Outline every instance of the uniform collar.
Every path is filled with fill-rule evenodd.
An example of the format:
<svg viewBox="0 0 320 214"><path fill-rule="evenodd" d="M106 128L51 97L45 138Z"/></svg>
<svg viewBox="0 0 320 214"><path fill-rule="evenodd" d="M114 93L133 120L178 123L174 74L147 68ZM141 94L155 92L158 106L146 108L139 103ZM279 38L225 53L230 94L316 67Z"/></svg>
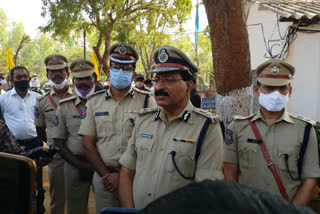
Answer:
<svg viewBox="0 0 320 214"><path fill-rule="evenodd" d="M72 96L73 92L72 89L69 85L68 88L68 89L66 93L67 94L71 94ZM54 89L53 87L52 89L51 89L49 94L52 96L57 94L55 90Z"/></svg>
<svg viewBox="0 0 320 214"><path fill-rule="evenodd" d="M75 100L75 105L77 106L82 103L80 97L79 98L78 94Z"/></svg>
<svg viewBox="0 0 320 214"><path fill-rule="evenodd" d="M130 86L130 88L124 96L125 97L129 95L132 97L134 96L135 92L136 91L134 91L132 86ZM112 94L111 88L110 86L105 94L105 99L107 99L111 97L113 97Z"/></svg>
<svg viewBox="0 0 320 214"><path fill-rule="evenodd" d="M189 101L187 105L185 107L181 112L178 117L180 119L185 122L189 124L192 124L192 111L194 107L193 106L191 102ZM160 119L164 121L167 121L167 119L162 107L159 107L155 114L154 120L156 120Z"/></svg>
<svg viewBox="0 0 320 214"><path fill-rule="evenodd" d="M282 121L283 120L289 123L294 123L294 122L291 118L289 114L286 109L286 107L282 115L281 116L276 122ZM262 115L260 110L256 113L257 114L253 116L252 121L258 120L259 119L263 119L261 120L265 121Z"/></svg>

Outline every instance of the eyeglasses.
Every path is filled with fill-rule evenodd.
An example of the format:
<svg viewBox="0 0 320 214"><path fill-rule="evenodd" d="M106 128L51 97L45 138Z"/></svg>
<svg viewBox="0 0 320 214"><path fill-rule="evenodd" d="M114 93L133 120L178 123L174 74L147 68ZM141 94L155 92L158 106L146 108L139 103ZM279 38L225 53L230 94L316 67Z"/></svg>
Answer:
<svg viewBox="0 0 320 214"><path fill-rule="evenodd" d="M161 78L157 77L152 80L152 83L153 81L156 85L157 84L161 81L165 84L171 84L177 81L182 80L184 79L180 78L175 78L171 76L165 76Z"/></svg>
<svg viewBox="0 0 320 214"><path fill-rule="evenodd" d="M132 72L133 70L133 69L132 65L124 65L116 64L112 64L111 67L111 69L115 69L117 70L122 69L124 71L128 72Z"/></svg>

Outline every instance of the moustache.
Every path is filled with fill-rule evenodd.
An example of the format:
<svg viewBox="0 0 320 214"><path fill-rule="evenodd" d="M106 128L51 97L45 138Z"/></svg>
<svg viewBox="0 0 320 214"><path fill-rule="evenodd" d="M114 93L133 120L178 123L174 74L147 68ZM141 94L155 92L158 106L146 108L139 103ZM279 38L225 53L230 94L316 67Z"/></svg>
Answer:
<svg viewBox="0 0 320 214"><path fill-rule="evenodd" d="M155 91L155 96L169 96L169 93L167 91L163 90L157 90L159 91Z"/></svg>

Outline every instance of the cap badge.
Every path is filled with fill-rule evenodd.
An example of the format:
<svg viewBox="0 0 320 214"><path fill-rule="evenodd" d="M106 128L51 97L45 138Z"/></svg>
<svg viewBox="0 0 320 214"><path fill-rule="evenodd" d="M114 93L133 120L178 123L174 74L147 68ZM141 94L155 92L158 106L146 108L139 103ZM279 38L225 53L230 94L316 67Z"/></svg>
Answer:
<svg viewBox="0 0 320 214"><path fill-rule="evenodd" d="M55 64L57 60L56 57L53 57L52 60Z"/></svg>
<svg viewBox="0 0 320 214"><path fill-rule="evenodd" d="M79 65L79 68L83 68L83 64L81 62Z"/></svg>
<svg viewBox="0 0 320 214"><path fill-rule="evenodd" d="M280 72L279 68L275 66L271 69L271 73L274 75L278 75Z"/></svg>
<svg viewBox="0 0 320 214"><path fill-rule="evenodd" d="M169 56L166 49L164 48L160 50L160 53L158 57L159 62L162 63L166 62L168 60Z"/></svg>
<svg viewBox="0 0 320 214"><path fill-rule="evenodd" d="M119 53L125 55L127 53L127 49L125 44L123 43L121 43L119 47Z"/></svg>

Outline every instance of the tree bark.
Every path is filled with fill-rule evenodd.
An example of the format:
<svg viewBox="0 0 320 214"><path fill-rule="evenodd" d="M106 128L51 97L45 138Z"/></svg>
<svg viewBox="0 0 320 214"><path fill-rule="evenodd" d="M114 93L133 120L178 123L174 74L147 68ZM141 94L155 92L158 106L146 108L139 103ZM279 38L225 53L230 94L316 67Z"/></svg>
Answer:
<svg viewBox="0 0 320 214"><path fill-rule="evenodd" d="M251 112L252 89L251 85L252 81L252 76L250 62L248 35L246 24L246 16L243 5L243 0L203 0L207 15L210 31L212 50L214 71L217 93L216 102L217 112L223 118L224 122L228 124L232 119L234 114L247 115Z"/></svg>

